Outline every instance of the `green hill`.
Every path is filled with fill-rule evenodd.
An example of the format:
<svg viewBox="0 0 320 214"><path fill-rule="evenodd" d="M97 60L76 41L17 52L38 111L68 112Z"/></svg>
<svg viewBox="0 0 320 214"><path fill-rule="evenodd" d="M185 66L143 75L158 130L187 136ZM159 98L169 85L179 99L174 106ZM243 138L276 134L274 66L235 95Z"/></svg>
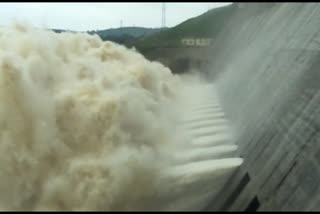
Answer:
<svg viewBox="0 0 320 214"><path fill-rule="evenodd" d="M135 27L120 27L122 28L118 28L94 31L88 31L89 34L98 34L102 39L110 37L119 37L125 35L131 36L131 37L135 38L152 35L153 34L158 32L161 31L161 28L153 28Z"/></svg>
<svg viewBox="0 0 320 214"><path fill-rule="evenodd" d="M181 39L187 37L205 37L214 38L217 34L221 30L236 8L236 5L232 4L230 5L213 9L197 17L189 19L186 21L174 27L154 34L146 37L140 40L133 44L139 51L145 54L151 50L158 48L174 48L181 47Z"/></svg>
<svg viewBox="0 0 320 214"><path fill-rule="evenodd" d="M103 41L109 40L123 45L132 44L138 40L147 36L149 36L158 32L168 29L169 28L154 28L134 27L122 27L120 28L114 28L102 30L90 31L86 31L86 33L93 35L95 34L99 36ZM57 33L70 32L77 33L77 31L73 31L62 29L49 29Z"/></svg>

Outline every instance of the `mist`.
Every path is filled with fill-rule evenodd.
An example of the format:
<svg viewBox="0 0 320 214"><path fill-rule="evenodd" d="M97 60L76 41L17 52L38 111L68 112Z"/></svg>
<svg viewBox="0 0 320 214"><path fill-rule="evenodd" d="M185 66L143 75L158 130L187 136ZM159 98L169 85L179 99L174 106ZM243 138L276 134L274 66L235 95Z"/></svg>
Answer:
<svg viewBox="0 0 320 214"><path fill-rule="evenodd" d="M192 140L192 128L186 128L181 121L185 120L194 107L210 104L205 102L210 94L212 85L204 85L202 79L192 74L179 76L171 73L170 69L157 62L150 62L135 50L107 41L103 42L98 36L81 33L63 33L59 34L20 23L16 23L11 26L0 28L0 190L0 210L39 210L62 211L91 210L95 211L130 210L194 210L204 205L212 195L216 193L224 183L227 176L243 162L240 158L233 158L236 147L212 147L214 155L199 160L204 150L192 150L197 143ZM189 151L186 157L182 151ZM185 199L194 202L188 204ZM217 144L210 140L211 145ZM203 189L205 183L208 188Z"/></svg>

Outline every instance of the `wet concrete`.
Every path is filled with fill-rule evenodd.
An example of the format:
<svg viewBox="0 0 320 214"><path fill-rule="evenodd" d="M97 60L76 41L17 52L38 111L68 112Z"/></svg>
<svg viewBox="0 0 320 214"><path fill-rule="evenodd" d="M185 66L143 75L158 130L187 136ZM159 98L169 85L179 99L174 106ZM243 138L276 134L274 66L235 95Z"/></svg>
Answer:
<svg viewBox="0 0 320 214"><path fill-rule="evenodd" d="M243 3L217 38L217 45L212 53L212 69L209 77L216 85L220 101L226 117L231 123L239 150L239 155L244 158L244 163L229 181L217 198L213 198L205 210L250 211L311 211L320 210L320 66L320 3Z"/></svg>

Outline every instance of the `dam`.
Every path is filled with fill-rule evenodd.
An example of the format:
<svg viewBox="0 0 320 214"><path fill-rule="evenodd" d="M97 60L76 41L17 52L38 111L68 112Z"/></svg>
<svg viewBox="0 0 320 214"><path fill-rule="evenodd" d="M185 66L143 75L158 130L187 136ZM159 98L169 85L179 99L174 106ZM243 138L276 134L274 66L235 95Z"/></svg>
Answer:
<svg viewBox="0 0 320 214"><path fill-rule="evenodd" d="M320 3L234 3L228 6L218 8L186 21L171 29L125 28L83 32L45 29L18 22L0 28L0 210L13 211L249 211L320 211ZM124 31L142 35L151 33L136 42L136 37L128 35L122 38L108 37L114 30L118 33ZM112 7L106 4L92 7L94 15L98 9ZM132 48L128 44L137 45Z"/></svg>
<svg viewBox="0 0 320 214"><path fill-rule="evenodd" d="M210 55L211 60L211 70L206 77L215 83L222 107L236 134L236 144L239 148L238 153L245 161L229 181L220 194L209 203L205 210L210 211L320 211L320 78L320 4L316 3L236 3L237 8L216 40L217 45Z"/></svg>

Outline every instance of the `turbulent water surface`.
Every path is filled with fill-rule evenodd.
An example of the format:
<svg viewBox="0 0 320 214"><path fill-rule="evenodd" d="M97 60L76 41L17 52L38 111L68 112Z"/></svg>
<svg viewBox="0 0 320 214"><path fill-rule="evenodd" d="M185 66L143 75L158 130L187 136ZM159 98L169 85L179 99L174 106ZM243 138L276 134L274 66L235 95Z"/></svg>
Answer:
<svg viewBox="0 0 320 214"><path fill-rule="evenodd" d="M19 24L0 29L0 210L188 210L201 209L204 203L215 194L225 181L225 176L229 175L243 160L233 157L236 146L228 141L230 134L224 130L228 128L221 112L215 112L216 98L210 103L211 86L204 86L199 79L192 76L174 76L169 69L157 62L150 62L137 52L111 42L103 42L99 37L86 34L63 33L59 34Z"/></svg>

